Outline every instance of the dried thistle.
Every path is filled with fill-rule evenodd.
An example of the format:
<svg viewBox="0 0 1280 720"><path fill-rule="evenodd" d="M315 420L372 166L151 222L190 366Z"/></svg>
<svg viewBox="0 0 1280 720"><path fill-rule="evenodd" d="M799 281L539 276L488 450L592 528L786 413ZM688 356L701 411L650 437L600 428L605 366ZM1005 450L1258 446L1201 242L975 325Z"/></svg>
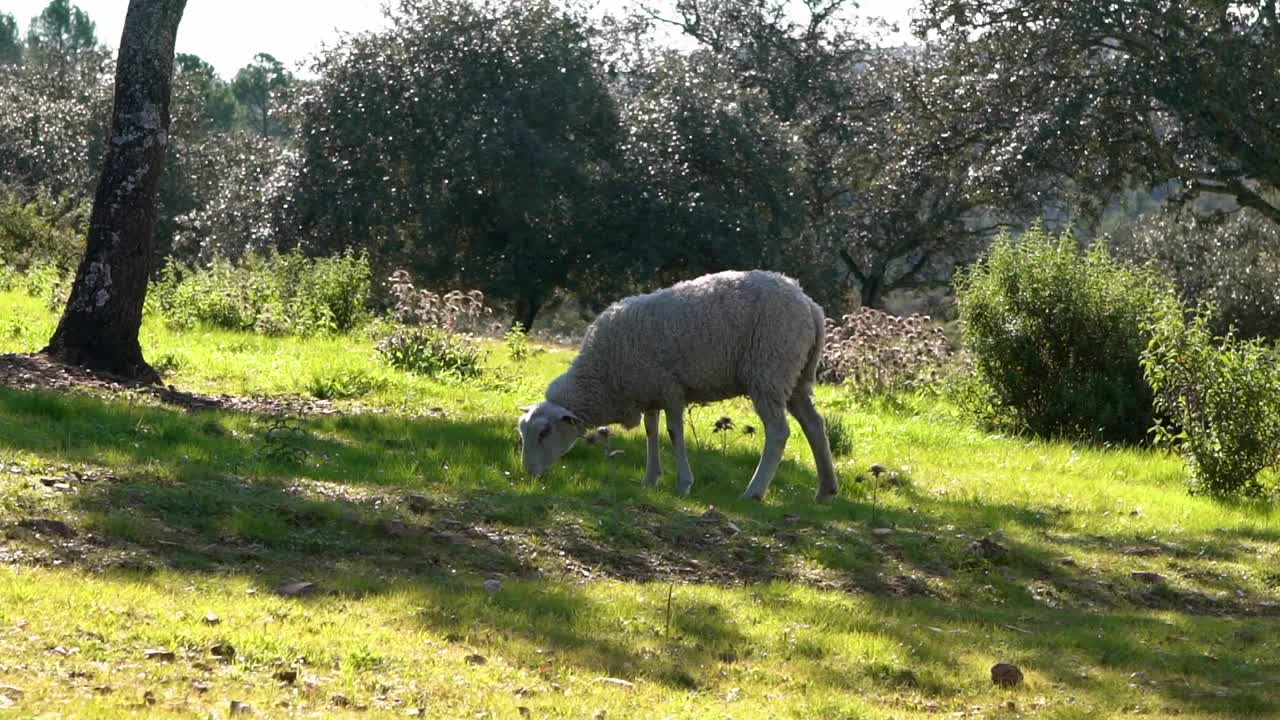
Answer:
<svg viewBox="0 0 1280 720"><path fill-rule="evenodd" d="M819 379L826 382L844 383L860 391L872 394L914 389L925 385L937 376L933 372L951 356L950 346L941 329L932 325L930 317L916 314L903 319L868 307L844 316L839 323L827 319L827 338L819 371Z"/></svg>

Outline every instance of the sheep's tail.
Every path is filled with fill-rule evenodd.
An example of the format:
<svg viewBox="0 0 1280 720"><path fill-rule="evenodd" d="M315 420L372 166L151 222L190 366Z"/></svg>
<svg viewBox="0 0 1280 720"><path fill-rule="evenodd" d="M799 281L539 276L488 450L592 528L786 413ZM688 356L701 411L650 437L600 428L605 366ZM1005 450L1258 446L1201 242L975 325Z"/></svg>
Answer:
<svg viewBox="0 0 1280 720"><path fill-rule="evenodd" d="M822 354L825 343L825 316L821 306L812 302L812 315L815 326L815 332L814 341L800 379L800 390L809 392L816 383L818 368L822 358Z"/></svg>

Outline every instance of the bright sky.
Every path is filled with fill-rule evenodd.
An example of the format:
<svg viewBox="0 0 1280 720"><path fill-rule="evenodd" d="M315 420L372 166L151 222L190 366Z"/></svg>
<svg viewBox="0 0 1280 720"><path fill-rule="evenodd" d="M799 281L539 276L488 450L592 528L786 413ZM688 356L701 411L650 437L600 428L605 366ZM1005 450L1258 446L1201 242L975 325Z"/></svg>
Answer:
<svg viewBox="0 0 1280 720"><path fill-rule="evenodd" d="M268 52L292 69L325 43L332 43L342 33L355 33L383 26L380 0L188 0L177 38L177 51L198 55L215 66L221 75L230 78L258 52ZM99 42L114 48L118 45L129 0L72 0L95 20ZM905 39L909 9L915 5L914 0L861 0L862 14L882 17L900 23L904 31L897 40ZM24 35L27 25L47 4L49 0L0 0L0 11L14 14ZM599 0L601 8L626 8L631 0Z"/></svg>

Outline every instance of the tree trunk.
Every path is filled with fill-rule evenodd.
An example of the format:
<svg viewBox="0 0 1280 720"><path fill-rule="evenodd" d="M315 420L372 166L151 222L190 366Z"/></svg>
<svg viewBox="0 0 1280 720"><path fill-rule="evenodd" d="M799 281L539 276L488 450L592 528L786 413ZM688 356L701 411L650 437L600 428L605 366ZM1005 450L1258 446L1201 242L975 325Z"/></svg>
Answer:
<svg viewBox="0 0 1280 720"><path fill-rule="evenodd" d="M535 297L529 296L522 296L515 304L514 310L513 327L515 323L521 324L526 333L531 331L533 323L542 306L541 301Z"/></svg>
<svg viewBox="0 0 1280 720"><path fill-rule="evenodd" d="M860 284L860 300L863 307L875 309L883 309L884 272L872 270Z"/></svg>
<svg viewBox="0 0 1280 720"><path fill-rule="evenodd" d="M87 246L62 318L44 353L65 362L156 383L159 375L144 361L138 339L151 264L153 226L156 218L155 197L168 138L175 35L187 0L130 0L118 55L110 141L92 209Z"/></svg>

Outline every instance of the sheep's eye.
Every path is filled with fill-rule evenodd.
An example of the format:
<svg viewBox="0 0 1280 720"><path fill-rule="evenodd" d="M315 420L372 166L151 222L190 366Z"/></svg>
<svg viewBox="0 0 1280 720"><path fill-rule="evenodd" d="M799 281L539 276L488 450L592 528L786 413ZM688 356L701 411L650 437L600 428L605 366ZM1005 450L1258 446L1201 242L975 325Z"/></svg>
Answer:
<svg viewBox="0 0 1280 720"><path fill-rule="evenodd" d="M548 435L550 428L549 424L548 426L544 427L539 431L538 438L540 441L544 439Z"/></svg>

